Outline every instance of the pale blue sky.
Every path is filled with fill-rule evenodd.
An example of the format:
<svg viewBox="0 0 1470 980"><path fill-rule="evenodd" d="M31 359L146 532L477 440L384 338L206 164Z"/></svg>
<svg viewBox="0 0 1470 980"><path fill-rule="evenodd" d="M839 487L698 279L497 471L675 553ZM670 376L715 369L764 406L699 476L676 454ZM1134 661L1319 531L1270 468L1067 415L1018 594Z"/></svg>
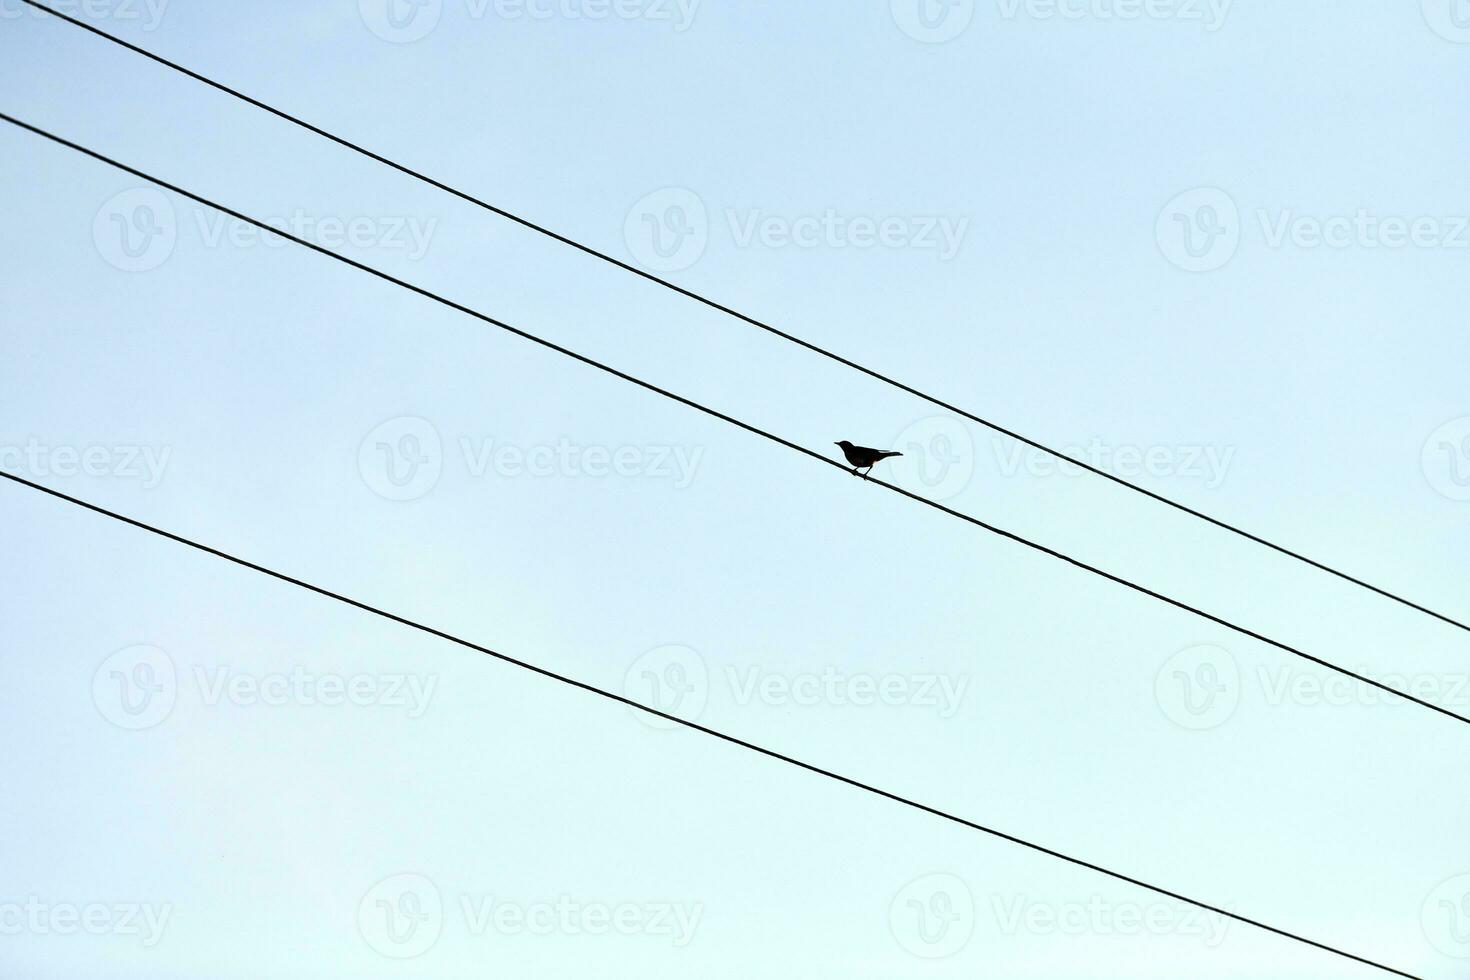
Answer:
<svg viewBox="0 0 1470 980"><path fill-rule="evenodd" d="M12 127L3 127L0 467L592 683L648 697L654 677L679 682L702 723L1428 978L1462 976L1470 957L1468 727L1401 702L1367 703L1308 664L1030 552L305 251L238 237L213 214ZM96 2L98 25L487 199L688 286L1056 446L1074 447L1160 491L1464 619L1470 485L1467 306L1470 13L1444 2L1303 4L1068 2L837 5L443 1L386 15L385 2ZM7 566L0 699L6 805L0 808L0 975L35 977L1369 977L1379 973L1234 923L1225 928L1174 903L684 731L662 731L607 703L11 486L0 487ZM1406 678L1432 700L1470 715L1467 635L1096 479L1057 473L1002 438L393 173L73 28L0 0L0 108L249 213L297 224L350 255L824 452L839 438L906 450L893 481L1357 670ZM98 934L57 934L92 905ZM952 916L921 930L912 900ZM153 699L118 685L152 671ZM625 925L588 935L582 915Z"/></svg>

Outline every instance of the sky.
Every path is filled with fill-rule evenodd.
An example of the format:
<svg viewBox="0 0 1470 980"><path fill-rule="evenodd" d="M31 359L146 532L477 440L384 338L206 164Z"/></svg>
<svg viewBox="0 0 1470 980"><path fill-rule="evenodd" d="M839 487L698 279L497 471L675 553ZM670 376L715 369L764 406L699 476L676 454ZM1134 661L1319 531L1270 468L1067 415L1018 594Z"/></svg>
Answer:
<svg viewBox="0 0 1470 980"><path fill-rule="evenodd" d="M9 126L0 126L0 468L482 645L990 827L1415 975L1451 979L1470 970L1469 729L1455 721L965 523ZM1469 621L1470 399L1467 384L1470 223L1470 9L1460 0L1270 4L1199 0L896 0L863 4L719 4L709 0L75 0L63 10L465 191L1090 463L1455 618ZM0 975L31 978L564 977L1370 977L1381 972L794 768L7 483L0 490L5 565L0 648ZM1470 716L1470 641L1465 632L1178 512L403 176L20 3L0 0L0 110L835 459L837 439L903 451L875 472L896 485L1456 712Z"/></svg>

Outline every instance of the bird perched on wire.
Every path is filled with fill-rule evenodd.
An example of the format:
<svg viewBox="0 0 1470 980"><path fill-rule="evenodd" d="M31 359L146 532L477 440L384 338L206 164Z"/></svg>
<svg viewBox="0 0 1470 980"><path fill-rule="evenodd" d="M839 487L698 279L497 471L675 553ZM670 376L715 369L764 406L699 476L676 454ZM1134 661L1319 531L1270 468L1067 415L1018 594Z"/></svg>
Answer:
<svg viewBox="0 0 1470 980"><path fill-rule="evenodd" d="M879 450L855 445L848 441L844 440L834 443L841 448L848 463L853 466L853 474L858 476L858 469L866 469L861 475L866 479L872 468L877 462L887 458L901 456L900 452Z"/></svg>

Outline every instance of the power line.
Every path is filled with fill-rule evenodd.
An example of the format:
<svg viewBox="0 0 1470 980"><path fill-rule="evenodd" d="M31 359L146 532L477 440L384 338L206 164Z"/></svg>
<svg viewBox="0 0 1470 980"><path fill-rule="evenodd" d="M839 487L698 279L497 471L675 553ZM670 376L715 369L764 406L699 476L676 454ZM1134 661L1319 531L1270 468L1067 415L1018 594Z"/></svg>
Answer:
<svg viewBox="0 0 1470 980"><path fill-rule="evenodd" d="M730 316L1003 435L1168 506L1465 631L1470 632L1470 625L1234 525L1069 455L781 329L570 238L399 163L206 76L33 0L20 1L47 13L383 165L519 225Z"/></svg>
<svg viewBox="0 0 1470 980"><path fill-rule="evenodd" d="M491 657L521 669L644 712L782 762L1060 860L1228 918L1395 975L1414 979L1413 975L1366 958L1195 899L948 812L644 704L633 699L503 653L361 601L47 487L1 470L0 477L66 502L275 579Z"/></svg>
<svg viewBox="0 0 1470 980"><path fill-rule="evenodd" d="M4 121L265 231L551 350L835 468L847 473L847 467L828 457L761 428L526 331L429 290L277 228L7 114L0 111L0 119ZM1468 725L1469 718L1240 625L1004 529L893 484L874 478L867 481L965 522L1248 637Z"/></svg>

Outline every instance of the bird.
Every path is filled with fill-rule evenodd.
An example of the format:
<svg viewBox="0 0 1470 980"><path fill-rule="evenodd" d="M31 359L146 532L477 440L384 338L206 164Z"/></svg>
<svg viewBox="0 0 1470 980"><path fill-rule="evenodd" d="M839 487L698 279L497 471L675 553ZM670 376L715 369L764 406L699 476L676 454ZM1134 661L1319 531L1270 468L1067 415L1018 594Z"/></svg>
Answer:
<svg viewBox="0 0 1470 980"><path fill-rule="evenodd" d="M852 465L854 475L858 475L858 469L867 469L862 475L866 480L872 468L877 462L887 458L901 456L901 452L879 450L855 445L848 441L844 440L833 443L841 448L848 463Z"/></svg>

